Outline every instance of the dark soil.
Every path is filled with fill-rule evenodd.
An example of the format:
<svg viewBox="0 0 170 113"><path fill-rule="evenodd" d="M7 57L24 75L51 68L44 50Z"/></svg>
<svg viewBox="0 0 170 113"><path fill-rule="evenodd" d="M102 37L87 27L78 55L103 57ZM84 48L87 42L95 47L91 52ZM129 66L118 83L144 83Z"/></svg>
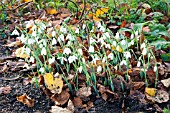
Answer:
<svg viewBox="0 0 170 113"><path fill-rule="evenodd" d="M19 75L25 76L26 74L15 72L9 72L1 74L0 75L0 87L6 86L10 86L12 90L11 91L9 94L0 94L0 113L48 113L50 109L54 104L50 99L48 99L44 93L44 92L34 85L30 84L26 85L23 85L23 78L25 77L20 77L16 79L10 80L4 80L4 77L9 78L15 78ZM125 98L118 101L108 101L106 102L102 99L101 98L94 100L94 107L87 110L84 108L76 108L75 112L78 113L105 113L103 112L112 113L121 113L122 111L127 112L152 112L156 112L156 110L153 106L152 104L144 104L140 103L138 99L127 97L123 97ZM35 100L34 103L35 101L34 107L30 108L18 101L17 101L16 97L19 96L23 95L25 93L30 97ZM3 57L7 55L7 53L11 53L10 52L6 47L2 47L2 41L0 44L0 57ZM170 101L167 102L167 103L159 105L162 109L166 107L167 108L169 104L170 106ZM124 109L122 109L123 103L124 105Z"/></svg>

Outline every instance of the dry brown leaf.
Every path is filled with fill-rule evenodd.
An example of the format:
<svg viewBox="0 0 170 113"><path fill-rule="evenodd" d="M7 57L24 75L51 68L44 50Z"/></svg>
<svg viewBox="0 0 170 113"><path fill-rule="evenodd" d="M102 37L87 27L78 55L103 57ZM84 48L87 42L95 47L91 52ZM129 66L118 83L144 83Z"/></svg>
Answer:
<svg viewBox="0 0 170 113"><path fill-rule="evenodd" d="M63 86L63 82L61 77L62 76L58 75L58 78L54 78L53 75L53 73L47 73L44 75L44 79L45 83L46 84L48 89L51 90L52 93L56 93L60 94L62 90Z"/></svg>
<svg viewBox="0 0 170 113"><path fill-rule="evenodd" d="M23 85L27 85L32 82L32 78L28 77L27 77L23 79Z"/></svg>
<svg viewBox="0 0 170 113"><path fill-rule="evenodd" d="M160 81L162 82L164 86L168 88L170 85L170 78L166 79Z"/></svg>
<svg viewBox="0 0 170 113"><path fill-rule="evenodd" d="M92 94L91 89L91 87L84 87L80 88L77 92L76 95L82 97L88 97Z"/></svg>
<svg viewBox="0 0 170 113"><path fill-rule="evenodd" d="M102 97L105 101L108 99L108 95L105 93L104 94L103 92Z"/></svg>
<svg viewBox="0 0 170 113"><path fill-rule="evenodd" d="M75 109L72 101L69 99L68 103L67 108L68 109L73 112L75 111Z"/></svg>
<svg viewBox="0 0 170 113"><path fill-rule="evenodd" d="M3 46L10 47L17 47L22 45L24 44L20 41L14 41L16 42L12 42L8 44L7 44Z"/></svg>
<svg viewBox="0 0 170 113"><path fill-rule="evenodd" d="M145 83L143 82L133 82L134 91L135 90L139 89L143 86L144 86Z"/></svg>
<svg viewBox="0 0 170 113"><path fill-rule="evenodd" d="M157 95L153 97L147 94L146 93L146 98L151 101L154 102L162 103L165 102L169 101L169 95L166 91L162 90L158 90L156 94Z"/></svg>
<svg viewBox="0 0 170 113"><path fill-rule="evenodd" d="M64 108L56 106L52 106L50 112L53 113L74 113L66 108Z"/></svg>
<svg viewBox="0 0 170 113"><path fill-rule="evenodd" d="M155 96L156 92L156 89L154 88L150 88L146 87L145 90L145 94L149 95L150 96Z"/></svg>
<svg viewBox="0 0 170 113"><path fill-rule="evenodd" d="M18 97L16 97L19 102L21 102L29 107L33 107L34 105L34 100L29 97L25 94L22 95Z"/></svg>
<svg viewBox="0 0 170 113"><path fill-rule="evenodd" d="M69 99L70 95L67 91L63 91L59 94L56 94L51 97L52 100L54 101L56 105L64 105Z"/></svg>
<svg viewBox="0 0 170 113"><path fill-rule="evenodd" d="M9 94L11 91L12 90L10 86L6 86L4 87L0 87L0 94Z"/></svg>
<svg viewBox="0 0 170 113"><path fill-rule="evenodd" d="M5 64L2 68L0 65L0 73L4 73L8 71L8 69L9 69L7 65ZM1 69L2 69L2 70L1 71Z"/></svg>
<svg viewBox="0 0 170 113"><path fill-rule="evenodd" d="M84 104L82 104L82 99L79 97L74 97L73 103L75 107L80 107Z"/></svg>

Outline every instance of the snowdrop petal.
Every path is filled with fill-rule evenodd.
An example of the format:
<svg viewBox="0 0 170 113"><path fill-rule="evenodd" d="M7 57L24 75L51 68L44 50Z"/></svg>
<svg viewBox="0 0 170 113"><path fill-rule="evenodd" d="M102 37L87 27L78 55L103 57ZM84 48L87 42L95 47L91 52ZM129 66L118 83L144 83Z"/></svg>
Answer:
<svg viewBox="0 0 170 113"><path fill-rule="evenodd" d="M100 66L97 67L97 72L100 73L102 71L102 67Z"/></svg>
<svg viewBox="0 0 170 113"><path fill-rule="evenodd" d="M71 54L71 49L69 48L65 48L63 52L63 54L67 54L67 55Z"/></svg>
<svg viewBox="0 0 170 113"><path fill-rule="evenodd" d="M57 40L54 38L53 37L52 44L52 45L56 45L57 44Z"/></svg>
<svg viewBox="0 0 170 113"><path fill-rule="evenodd" d="M47 55L47 52L45 47L43 47L41 51L41 55Z"/></svg>
<svg viewBox="0 0 170 113"><path fill-rule="evenodd" d="M70 64L71 63L73 62L78 58L76 56L69 56L68 60Z"/></svg>
<svg viewBox="0 0 170 113"><path fill-rule="evenodd" d="M15 29L12 33L11 35L15 35L19 36L19 33L17 29Z"/></svg>
<svg viewBox="0 0 170 113"><path fill-rule="evenodd" d="M120 63L121 67L123 65L127 65L126 60L122 60Z"/></svg>
<svg viewBox="0 0 170 113"><path fill-rule="evenodd" d="M93 53L94 51L94 46L90 46L89 48L89 52Z"/></svg>

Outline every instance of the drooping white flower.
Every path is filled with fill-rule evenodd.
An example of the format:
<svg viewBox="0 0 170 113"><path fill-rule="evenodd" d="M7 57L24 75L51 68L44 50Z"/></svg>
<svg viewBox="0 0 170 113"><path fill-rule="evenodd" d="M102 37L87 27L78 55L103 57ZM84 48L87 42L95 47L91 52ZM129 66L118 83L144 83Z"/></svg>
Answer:
<svg viewBox="0 0 170 113"><path fill-rule="evenodd" d="M117 51L122 52L122 48L118 45L116 48Z"/></svg>
<svg viewBox="0 0 170 113"><path fill-rule="evenodd" d="M11 35L15 35L19 36L19 33L17 29L14 29L14 30Z"/></svg>
<svg viewBox="0 0 170 113"><path fill-rule="evenodd" d="M65 35L67 33L67 29L63 26L60 27L60 32L64 33Z"/></svg>
<svg viewBox="0 0 170 113"><path fill-rule="evenodd" d="M109 38L110 38L110 34L107 32L102 35L106 38L104 39Z"/></svg>
<svg viewBox="0 0 170 113"><path fill-rule="evenodd" d="M63 57L59 57L56 59L60 59L61 60L61 64L64 64L64 61L67 61L67 59Z"/></svg>
<svg viewBox="0 0 170 113"><path fill-rule="evenodd" d="M106 28L103 26L101 26L99 30L100 31L105 32Z"/></svg>
<svg viewBox="0 0 170 113"><path fill-rule="evenodd" d="M50 58L48 60L49 64L51 64L55 62L55 57Z"/></svg>
<svg viewBox="0 0 170 113"><path fill-rule="evenodd" d="M56 38L53 38L52 43L52 45L56 45L57 43L57 42Z"/></svg>
<svg viewBox="0 0 170 113"><path fill-rule="evenodd" d="M45 73L45 68L43 67L42 66L39 70L39 72L43 73L41 74Z"/></svg>
<svg viewBox="0 0 170 113"><path fill-rule="evenodd" d="M142 55L146 55L147 53L147 48L143 48L142 53Z"/></svg>
<svg viewBox="0 0 170 113"><path fill-rule="evenodd" d="M126 45L126 40L123 40L119 43L122 45Z"/></svg>
<svg viewBox="0 0 170 113"><path fill-rule="evenodd" d="M86 28L86 24L83 24L82 28L85 29Z"/></svg>
<svg viewBox="0 0 170 113"><path fill-rule="evenodd" d="M77 69L79 73L81 73L83 68L82 66L81 66Z"/></svg>
<svg viewBox="0 0 170 113"><path fill-rule="evenodd" d="M107 62L106 61L106 57L103 57L102 62L103 63Z"/></svg>
<svg viewBox="0 0 170 113"><path fill-rule="evenodd" d="M126 51L128 52L124 52L124 57L128 59L129 58L131 58L131 56L130 52Z"/></svg>
<svg viewBox="0 0 170 113"><path fill-rule="evenodd" d="M81 48L79 48L78 51L79 54L82 55L83 55L83 52Z"/></svg>
<svg viewBox="0 0 170 113"><path fill-rule="evenodd" d="M35 39L34 38L30 38L29 37L28 42L29 45L35 43Z"/></svg>
<svg viewBox="0 0 170 113"><path fill-rule="evenodd" d="M120 39L120 35L119 32L117 32L115 37L117 40Z"/></svg>
<svg viewBox="0 0 170 113"><path fill-rule="evenodd" d="M86 63L85 58L83 56L82 61L84 63Z"/></svg>
<svg viewBox="0 0 170 113"><path fill-rule="evenodd" d="M31 50L29 49L31 48L26 47L25 50L26 54L30 55Z"/></svg>
<svg viewBox="0 0 170 113"><path fill-rule="evenodd" d="M140 48L142 49L146 47L146 44L144 43L142 43Z"/></svg>
<svg viewBox="0 0 170 113"><path fill-rule="evenodd" d="M43 46L43 44L39 44L39 48L42 48Z"/></svg>
<svg viewBox="0 0 170 113"><path fill-rule="evenodd" d="M135 37L137 37L139 33L138 31L135 31Z"/></svg>
<svg viewBox="0 0 170 113"><path fill-rule="evenodd" d="M110 44L105 44L105 48L111 49L109 48L111 48Z"/></svg>
<svg viewBox="0 0 170 113"><path fill-rule="evenodd" d="M102 26L100 21L99 23L98 21L97 26L97 28L100 28Z"/></svg>
<svg viewBox="0 0 170 113"><path fill-rule="evenodd" d="M34 57L32 55L29 60L29 62L34 63L35 61Z"/></svg>
<svg viewBox="0 0 170 113"><path fill-rule="evenodd" d="M118 42L114 41L113 40L112 45L116 47L117 43Z"/></svg>
<svg viewBox="0 0 170 113"><path fill-rule="evenodd" d="M27 68L25 69L30 69L29 65L27 64L29 63L25 63L23 67Z"/></svg>
<svg viewBox="0 0 170 113"><path fill-rule="evenodd" d="M65 48L63 52L63 54L67 54L67 55L71 54L71 49L69 48Z"/></svg>
<svg viewBox="0 0 170 113"><path fill-rule="evenodd" d="M120 63L121 67L123 65L127 65L126 60L122 60Z"/></svg>
<svg viewBox="0 0 170 113"><path fill-rule="evenodd" d="M110 53L108 56L109 59L113 60L114 56L113 53Z"/></svg>
<svg viewBox="0 0 170 113"><path fill-rule="evenodd" d="M130 39L134 39L134 34L132 33L130 37Z"/></svg>
<svg viewBox="0 0 170 113"><path fill-rule="evenodd" d="M23 33L20 37L17 37L17 39L18 39L23 43L25 43L26 39Z"/></svg>
<svg viewBox="0 0 170 113"><path fill-rule="evenodd" d="M79 34L79 28L76 28L76 29L75 33Z"/></svg>
<svg viewBox="0 0 170 113"><path fill-rule="evenodd" d="M41 51L41 55L47 55L47 52L45 47L43 47Z"/></svg>
<svg viewBox="0 0 170 113"><path fill-rule="evenodd" d="M56 36L56 32L54 31L52 31L52 37L55 37Z"/></svg>
<svg viewBox="0 0 170 113"><path fill-rule="evenodd" d="M139 60L137 63L137 67L140 67L141 66L141 62Z"/></svg>
<svg viewBox="0 0 170 113"><path fill-rule="evenodd" d="M134 40L131 40L130 44L133 45L134 45Z"/></svg>
<svg viewBox="0 0 170 113"><path fill-rule="evenodd" d="M158 70L156 64L154 67L154 72L156 72Z"/></svg>
<svg viewBox="0 0 170 113"><path fill-rule="evenodd" d="M59 36L57 40L59 41L57 42L59 42L63 41L64 43L64 35L62 34L60 35Z"/></svg>
<svg viewBox="0 0 170 113"><path fill-rule="evenodd" d="M97 68L97 72L100 73L102 70L102 66L98 66Z"/></svg>
<svg viewBox="0 0 170 113"><path fill-rule="evenodd" d="M34 25L34 21L32 20L28 21L25 21L26 29L32 27Z"/></svg>
<svg viewBox="0 0 170 113"><path fill-rule="evenodd" d="M94 46L90 45L89 50L88 51L92 53L94 52Z"/></svg>
<svg viewBox="0 0 170 113"><path fill-rule="evenodd" d="M73 41L76 39L70 34L69 33L66 37L66 39L70 39L68 40Z"/></svg>
<svg viewBox="0 0 170 113"><path fill-rule="evenodd" d="M71 63L74 62L77 58L77 57L73 55L74 56L69 56L68 60L70 64Z"/></svg>

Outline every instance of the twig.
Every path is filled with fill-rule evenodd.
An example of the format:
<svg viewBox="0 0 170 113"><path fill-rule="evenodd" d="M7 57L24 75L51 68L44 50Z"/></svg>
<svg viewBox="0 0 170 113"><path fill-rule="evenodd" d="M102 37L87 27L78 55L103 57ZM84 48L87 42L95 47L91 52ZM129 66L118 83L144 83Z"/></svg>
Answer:
<svg viewBox="0 0 170 113"><path fill-rule="evenodd" d="M86 7L86 0L83 0L83 2L84 6L80 17L79 20L81 21L83 20L81 20L84 14ZM78 23L79 23L79 22L78 21Z"/></svg>

